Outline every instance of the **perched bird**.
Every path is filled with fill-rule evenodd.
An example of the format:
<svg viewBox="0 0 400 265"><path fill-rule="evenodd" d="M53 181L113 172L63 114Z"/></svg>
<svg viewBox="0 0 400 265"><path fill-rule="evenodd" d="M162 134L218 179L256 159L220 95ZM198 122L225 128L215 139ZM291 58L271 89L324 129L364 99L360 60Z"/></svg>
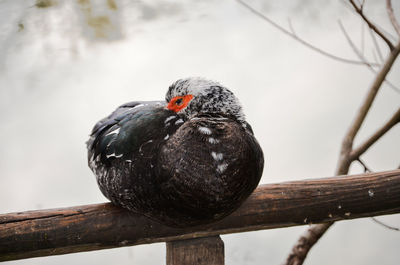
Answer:
<svg viewBox="0 0 400 265"><path fill-rule="evenodd" d="M165 101L130 102L119 107L107 117L99 121L94 127L87 143L89 166L96 176L101 191L113 203L135 212L140 213L166 225L182 227L209 223L223 218L238 208L257 186L262 174L264 161L262 151L253 134L252 128L245 120L241 105L233 93L219 83L201 78L179 79L168 88Z"/></svg>

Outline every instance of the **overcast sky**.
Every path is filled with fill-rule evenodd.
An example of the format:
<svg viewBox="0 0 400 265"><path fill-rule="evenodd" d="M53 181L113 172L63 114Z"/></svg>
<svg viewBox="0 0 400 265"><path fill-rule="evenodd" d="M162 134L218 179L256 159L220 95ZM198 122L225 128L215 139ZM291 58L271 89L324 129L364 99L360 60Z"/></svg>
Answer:
<svg viewBox="0 0 400 265"><path fill-rule="evenodd" d="M0 134L2 146L0 150L0 213L81 205L107 201L97 187L94 176L87 166L85 142L93 125L120 104L134 100L162 100L169 85L179 77L202 76L216 80L230 88L241 101L246 115L264 151L266 163L261 183L281 182L291 180L332 176L336 166L341 140L373 79L367 68L335 61L308 49L264 22L233 0L213 1L92 1L87 4L58 0L48 8L37 8L34 1L1 0L0 5ZM325 50L342 57L356 59L337 23L340 18L358 47L363 46L367 57L374 61L372 41L366 27L363 34L361 22L341 1L280 1L247 1L286 28L289 17L297 34ZM324 264L397 265L400 259L399 245L400 233L387 230L367 218L337 223L313 249L306 263L310 265ZM225 235L226 264L281 264L299 235L306 229L299 227ZM139 246L9 262L3 264L111 264L165 264L165 244ZM400 165L400 126L396 126L362 158L375 171L391 170ZM388 119L400 105L400 93L384 84L355 143L360 142ZM366 6L367 15L394 35L381 0L369 1ZM400 62L396 63L389 75L390 81L400 87ZM400 226L400 214L379 218L394 226ZM400 16L400 1L393 1L395 13ZM350 172L358 173L363 170L357 164ZM387 53L386 47L382 44L382 52Z"/></svg>

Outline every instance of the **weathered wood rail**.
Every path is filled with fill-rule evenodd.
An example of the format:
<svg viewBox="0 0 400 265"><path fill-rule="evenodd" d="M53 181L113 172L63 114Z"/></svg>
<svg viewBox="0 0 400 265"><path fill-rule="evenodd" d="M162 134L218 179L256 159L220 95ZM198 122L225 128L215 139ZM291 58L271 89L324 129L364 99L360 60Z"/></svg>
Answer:
<svg viewBox="0 0 400 265"><path fill-rule="evenodd" d="M222 221L208 225L182 229L164 226L138 214L132 213L107 203L58 209L33 211L4 214L0 215L0 261L13 260L26 258L70 253L158 242L167 242L167 262L172 265L187 260L190 251L198 252L200 248L193 248L180 244L179 240L186 240L192 244L208 245L200 240L187 240L198 238L210 237L214 256L217 256L215 263L208 264L223 264L223 243L217 235L223 234L325 222L388 214L400 213L400 170L368 174L296 181L275 184L261 185L239 209ZM179 248L185 249L185 257L179 257ZM222 252L222 260L218 258ZM204 252L208 251L206 246Z"/></svg>

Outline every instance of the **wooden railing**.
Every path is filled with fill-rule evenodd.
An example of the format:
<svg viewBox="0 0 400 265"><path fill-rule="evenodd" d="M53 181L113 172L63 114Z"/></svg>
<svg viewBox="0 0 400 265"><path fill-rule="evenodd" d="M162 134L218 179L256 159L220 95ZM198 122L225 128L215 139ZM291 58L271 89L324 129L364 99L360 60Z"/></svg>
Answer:
<svg viewBox="0 0 400 265"><path fill-rule="evenodd" d="M326 222L388 214L400 213L400 170L368 174L305 180L259 186L246 202L235 212L221 221L208 225L182 229L164 226L145 217L125 210L106 203L65 208L4 214L0 215L0 261L12 260L43 256L63 254L159 242L167 242L167 264L224 264L224 244L218 235L224 234Z"/></svg>

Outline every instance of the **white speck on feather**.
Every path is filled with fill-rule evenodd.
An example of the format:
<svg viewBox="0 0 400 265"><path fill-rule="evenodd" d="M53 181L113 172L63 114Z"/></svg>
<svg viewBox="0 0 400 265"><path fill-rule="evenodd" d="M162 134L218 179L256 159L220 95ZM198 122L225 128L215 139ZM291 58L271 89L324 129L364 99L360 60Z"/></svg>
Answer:
<svg viewBox="0 0 400 265"><path fill-rule="evenodd" d="M139 151L142 155L142 147L147 144L153 142L153 140L148 140L148 141L142 144L139 148Z"/></svg>
<svg viewBox="0 0 400 265"><path fill-rule="evenodd" d="M176 125L180 124L184 122L182 119L178 119L175 123L175 125Z"/></svg>
<svg viewBox="0 0 400 265"><path fill-rule="evenodd" d="M122 157L123 155L124 154L120 154L116 155L115 152L111 154L107 154L106 157L107 158L113 157L118 158Z"/></svg>
<svg viewBox="0 0 400 265"><path fill-rule="evenodd" d="M177 116L172 115L172 116L167 117L164 122L166 124L167 123L176 117Z"/></svg>
<svg viewBox="0 0 400 265"><path fill-rule="evenodd" d="M220 141L212 137L209 137L208 139L209 143L214 144L220 143L218 142Z"/></svg>
<svg viewBox="0 0 400 265"><path fill-rule="evenodd" d="M169 134L167 134L164 138L164 140L168 140L169 138Z"/></svg>
<svg viewBox="0 0 400 265"><path fill-rule="evenodd" d="M341 209L343 207L340 205L338 205L338 209Z"/></svg>
<svg viewBox="0 0 400 265"><path fill-rule="evenodd" d="M212 135L210 134L212 133L210 129L206 127L200 127L197 129L201 132L200 133L208 135Z"/></svg>
<svg viewBox="0 0 400 265"><path fill-rule="evenodd" d="M227 168L228 164L224 163L223 164L219 164L217 167L217 172L219 173L223 173Z"/></svg>
<svg viewBox="0 0 400 265"><path fill-rule="evenodd" d="M113 139L108 143L106 147L107 147L108 150L108 147L112 146L110 145L114 143L115 139L116 138Z"/></svg>
<svg viewBox="0 0 400 265"><path fill-rule="evenodd" d="M149 104L139 104L135 106L129 109L133 109L137 108L148 105Z"/></svg>
<svg viewBox="0 0 400 265"><path fill-rule="evenodd" d="M114 130L110 132L105 135L106 136L113 134L118 134L120 130L120 128L116 128L118 129L114 129Z"/></svg>
<svg viewBox="0 0 400 265"><path fill-rule="evenodd" d="M212 153L211 151L211 156L215 159L213 160L219 161L223 159L223 154L221 153L217 153L213 151Z"/></svg>
<svg viewBox="0 0 400 265"><path fill-rule="evenodd" d="M373 197L374 195L374 191L371 189L369 189L368 192L369 197Z"/></svg>
<svg viewBox="0 0 400 265"><path fill-rule="evenodd" d="M346 212L345 215L346 216L350 216L352 214L350 212Z"/></svg>
<svg viewBox="0 0 400 265"><path fill-rule="evenodd" d="M130 159L124 161L127 161L125 162L132 163L132 160L128 160Z"/></svg>

